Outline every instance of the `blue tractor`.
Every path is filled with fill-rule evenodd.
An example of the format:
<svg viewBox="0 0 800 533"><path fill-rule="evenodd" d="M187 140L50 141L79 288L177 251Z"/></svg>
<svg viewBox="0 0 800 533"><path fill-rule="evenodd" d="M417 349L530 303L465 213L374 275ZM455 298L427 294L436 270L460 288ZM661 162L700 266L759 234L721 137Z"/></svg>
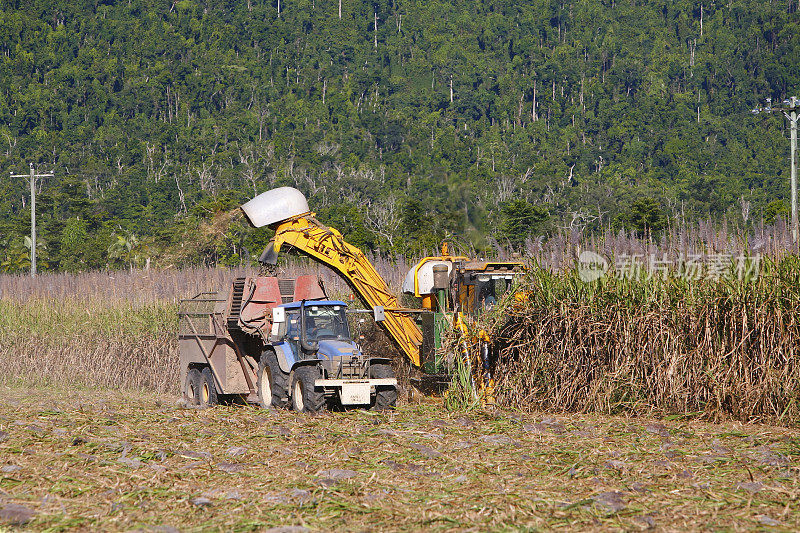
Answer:
<svg viewBox="0 0 800 533"><path fill-rule="evenodd" d="M269 339L259 360L257 386L258 396L263 406L285 407L290 403L295 410L305 412L319 412L329 404L369 407L380 410L394 408L397 397L397 384L389 359L366 355L352 339L346 313L347 303L336 300L301 300L272 307L272 324Z"/></svg>

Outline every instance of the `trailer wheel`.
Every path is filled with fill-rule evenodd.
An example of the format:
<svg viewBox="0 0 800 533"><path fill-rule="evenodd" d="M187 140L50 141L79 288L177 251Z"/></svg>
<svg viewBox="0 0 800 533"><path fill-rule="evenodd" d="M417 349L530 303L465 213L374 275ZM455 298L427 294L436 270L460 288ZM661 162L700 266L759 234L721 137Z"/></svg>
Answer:
<svg viewBox="0 0 800 533"><path fill-rule="evenodd" d="M186 405L195 406L199 404L199 393L201 385L201 376L200 372L196 367L188 369L184 386L183 397Z"/></svg>
<svg viewBox="0 0 800 533"><path fill-rule="evenodd" d="M199 391L199 399L198 404L204 408L213 406L218 404L218 395L212 372L209 367L204 367L201 373L201 377Z"/></svg>
<svg viewBox="0 0 800 533"><path fill-rule="evenodd" d="M386 410L395 408L397 399L397 390L395 386L376 386L376 393L374 401L372 405L372 409L377 410ZM377 379L393 378L394 374L390 364L382 363L374 363L370 365L370 377Z"/></svg>
<svg viewBox="0 0 800 533"><path fill-rule="evenodd" d="M299 367L294 371L292 380L291 393L292 406L296 412L316 413L323 410L325 402L324 393L321 388L315 387L315 381L319 376L319 372L316 366L307 365Z"/></svg>
<svg viewBox="0 0 800 533"><path fill-rule="evenodd" d="M288 377L280 368L275 353L270 350L265 350L259 360L257 389L258 387L259 405L263 408L268 408L273 407L282 408L286 407L286 388Z"/></svg>

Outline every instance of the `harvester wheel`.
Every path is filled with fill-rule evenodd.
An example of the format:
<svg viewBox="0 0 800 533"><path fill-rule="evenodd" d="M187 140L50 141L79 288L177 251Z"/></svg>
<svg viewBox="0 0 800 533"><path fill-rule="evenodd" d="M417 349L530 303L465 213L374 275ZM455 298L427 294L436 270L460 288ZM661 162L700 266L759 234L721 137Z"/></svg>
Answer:
<svg viewBox="0 0 800 533"><path fill-rule="evenodd" d="M200 371L196 368L190 368L187 372L187 374L184 386L183 397L186 405L195 406L199 404L199 393L201 385L201 376Z"/></svg>
<svg viewBox="0 0 800 533"><path fill-rule="evenodd" d="M372 409L377 410L386 410L395 408L397 399L397 390L395 386L376 386L376 394ZM370 365L370 377L377 379L393 378L394 376L391 365L384 363L374 363Z"/></svg>
<svg viewBox="0 0 800 533"><path fill-rule="evenodd" d="M292 380L291 394L292 405L295 411L310 413L316 413L322 411L325 405L324 393L321 388L315 387L315 381L319 376L319 372L316 366L309 365L298 367L294 372Z"/></svg>
<svg viewBox="0 0 800 533"><path fill-rule="evenodd" d="M199 405L204 408L213 406L218 404L218 395L215 384L213 375L209 366L202 369L199 391Z"/></svg>

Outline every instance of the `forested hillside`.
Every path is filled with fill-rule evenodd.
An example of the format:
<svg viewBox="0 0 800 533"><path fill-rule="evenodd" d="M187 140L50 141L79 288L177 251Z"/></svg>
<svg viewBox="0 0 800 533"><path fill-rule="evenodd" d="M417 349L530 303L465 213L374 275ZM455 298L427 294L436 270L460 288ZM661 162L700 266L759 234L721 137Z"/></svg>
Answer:
<svg viewBox="0 0 800 533"><path fill-rule="evenodd" d="M769 97L779 101L800 91L800 16L797 1L578 0L546 1L277 0L181 1L130 0L18 1L0 3L0 172L0 270L27 269L24 236L29 230L27 182L7 175L27 172L29 161L57 175L39 183L40 268L74 270L129 264L151 257L164 265L189 262L236 263L259 253L269 231L250 231L232 208L257 193L282 184L301 188L322 220L340 229L358 246L390 253L417 253L447 236L485 248L490 237L512 247L565 227L593 229L610 226L657 233L667 222L708 218L746 224L781 213L788 198L788 130L781 114L752 116L749 110Z"/></svg>

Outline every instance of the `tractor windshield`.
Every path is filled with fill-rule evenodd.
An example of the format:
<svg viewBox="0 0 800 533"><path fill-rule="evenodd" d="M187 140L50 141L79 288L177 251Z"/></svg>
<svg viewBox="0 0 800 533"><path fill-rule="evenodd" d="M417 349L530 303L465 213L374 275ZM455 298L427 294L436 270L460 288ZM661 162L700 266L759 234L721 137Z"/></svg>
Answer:
<svg viewBox="0 0 800 533"><path fill-rule="evenodd" d="M305 308L306 316L306 336L309 341L332 340L350 340L350 334L344 306L337 305L327 306L309 305L307 304Z"/></svg>
<svg viewBox="0 0 800 533"><path fill-rule="evenodd" d="M475 305L475 312L476 314L486 310L491 310L497 302L508 290L511 284L511 280L504 277L503 276L479 276L475 284L475 294L476 298Z"/></svg>

